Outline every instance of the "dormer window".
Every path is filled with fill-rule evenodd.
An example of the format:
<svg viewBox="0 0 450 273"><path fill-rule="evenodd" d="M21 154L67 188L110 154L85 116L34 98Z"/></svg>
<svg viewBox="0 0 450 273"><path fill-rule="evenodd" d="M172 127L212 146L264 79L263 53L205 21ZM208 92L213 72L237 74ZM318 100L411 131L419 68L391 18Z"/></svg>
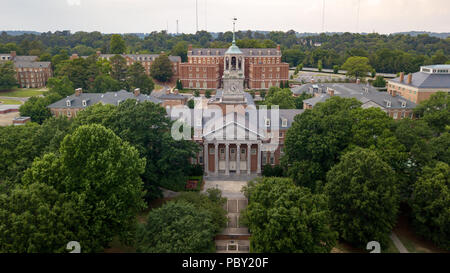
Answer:
<svg viewBox="0 0 450 273"><path fill-rule="evenodd" d="M283 118L282 121L282 127L287 127L287 119Z"/></svg>
<svg viewBox="0 0 450 273"><path fill-rule="evenodd" d="M69 107L71 106L71 101L69 100L66 101L66 106Z"/></svg>
<svg viewBox="0 0 450 273"><path fill-rule="evenodd" d="M82 104L85 108L87 106L87 102L88 101L84 100L83 99Z"/></svg>

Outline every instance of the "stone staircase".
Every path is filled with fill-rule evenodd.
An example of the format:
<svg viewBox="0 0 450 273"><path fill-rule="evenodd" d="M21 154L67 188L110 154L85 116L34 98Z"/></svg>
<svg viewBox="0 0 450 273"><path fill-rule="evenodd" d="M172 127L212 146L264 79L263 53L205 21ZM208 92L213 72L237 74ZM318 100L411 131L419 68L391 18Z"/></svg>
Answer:
<svg viewBox="0 0 450 273"><path fill-rule="evenodd" d="M220 234L216 236L215 240L217 253L248 253L250 249L249 247L250 243L249 242L250 234L248 228L240 223L240 212L247 207L248 201L244 196L240 198L229 198L223 208L227 211L228 222L227 226Z"/></svg>

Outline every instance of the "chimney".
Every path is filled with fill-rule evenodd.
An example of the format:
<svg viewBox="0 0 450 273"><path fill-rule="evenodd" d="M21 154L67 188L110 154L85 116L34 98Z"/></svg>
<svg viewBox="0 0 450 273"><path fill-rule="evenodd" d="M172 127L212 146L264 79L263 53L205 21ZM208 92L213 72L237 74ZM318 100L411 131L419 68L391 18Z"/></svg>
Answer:
<svg viewBox="0 0 450 273"><path fill-rule="evenodd" d="M192 51L192 44L189 44L188 47L188 51Z"/></svg>
<svg viewBox="0 0 450 273"><path fill-rule="evenodd" d="M81 95L82 93L82 88L77 88L75 91L75 96L77 96L77 97Z"/></svg>
<svg viewBox="0 0 450 273"><path fill-rule="evenodd" d="M166 92L167 95L170 94L170 89L167 89Z"/></svg>
<svg viewBox="0 0 450 273"><path fill-rule="evenodd" d="M408 76L407 80L407 84L411 84L412 82L412 74L411 72Z"/></svg>
<svg viewBox="0 0 450 273"><path fill-rule="evenodd" d="M356 79L356 84L360 84L360 79Z"/></svg>
<svg viewBox="0 0 450 273"><path fill-rule="evenodd" d="M179 94L179 90L178 89L174 89L174 92L173 93L177 95Z"/></svg>
<svg viewBox="0 0 450 273"><path fill-rule="evenodd" d="M136 88L135 90L134 88L134 96L137 97L140 95L140 88Z"/></svg>
<svg viewBox="0 0 450 273"><path fill-rule="evenodd" d="M400 82L403 82L404 80L404 72L401 72L400 75Z"/></svg>
<svg viewBox="0 0 450 273"><path fill-rule="evenodd" d="M281 49L280 44L278 44L277 47L277 51L280 51Z"/></svg>
<svg viewBox="0 0 450 273"><path fill-rule="evenodd" d="M16 51L11 51L10 53L12 61L17 55L16 54Z"/></svg>
<svg viewBox="0 0 450 273"><path fill-rule="evenodd" d="M101 55L101 51L96 51L96 55L99 56Z"/></svg>
<svg viewBox="0 0 450 273"><path fill-rule="evenodd" d="M316 81L312 78L310 81L313 85L315 82Z"/></svg>

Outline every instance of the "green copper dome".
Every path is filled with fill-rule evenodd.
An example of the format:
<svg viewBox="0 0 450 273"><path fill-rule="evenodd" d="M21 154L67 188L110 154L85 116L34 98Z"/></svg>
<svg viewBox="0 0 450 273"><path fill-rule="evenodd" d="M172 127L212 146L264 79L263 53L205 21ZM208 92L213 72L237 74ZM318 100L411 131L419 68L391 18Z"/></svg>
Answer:
<svg viewBox="0 0 450 273"><path fill-rule="evenodd" d="M225 53L226 54L243 54L242 52L237 45L233 42L233 43L228 49Z"/></svg>

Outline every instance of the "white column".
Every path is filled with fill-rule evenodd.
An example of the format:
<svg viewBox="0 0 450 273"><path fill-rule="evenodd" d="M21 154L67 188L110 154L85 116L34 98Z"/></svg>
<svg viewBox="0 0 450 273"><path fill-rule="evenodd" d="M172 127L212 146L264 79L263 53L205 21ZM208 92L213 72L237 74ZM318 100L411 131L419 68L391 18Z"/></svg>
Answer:
<svg viewBox="0 0 450 273"><path fill-rule="evenodd" d="M219 166L218 157L219 159L218 152L218 143L215 143L215 155L214 153L215 157L215 175L218 176L219 172Z"/></svg>
<svg viewBox="0 0 450 273"><path fill-rule="evenodd" d="M249 143L247 143L247 158L248 156L247 161L247 173L250 174L251 174L251 144Z"/></svg>
<svg viewBox="0 0 450 273"><path fill-rule="evenodd" d="M225 175L229 175L229 143L224 144L226 145L225 156L226 154L225 159Z"/></svg>
<svg viewBox="0 0 450 273"><path fill-rule="evenodd" d="M261 174L261 143L258 143L257 153L258 157L257 164L257 174Z"/></svg>
<svg viewBox="0 0 450 273"><path fill-rule="evenodd" d="M236 162L236 174L238 174L239 176L240 172L240 153L241 155L240 150L240 144L238 143L239 144L235 144L237 145L237 149L236 154L237 155Z"/></svg>
<svg viewBox="0 0 450 273"><path fill-rule="evenodd" d="M203 159L204 163L204 171L205 175L208 175L209 169L208 170L209 164L209 158L208 143L204 143Z"/></svg>

